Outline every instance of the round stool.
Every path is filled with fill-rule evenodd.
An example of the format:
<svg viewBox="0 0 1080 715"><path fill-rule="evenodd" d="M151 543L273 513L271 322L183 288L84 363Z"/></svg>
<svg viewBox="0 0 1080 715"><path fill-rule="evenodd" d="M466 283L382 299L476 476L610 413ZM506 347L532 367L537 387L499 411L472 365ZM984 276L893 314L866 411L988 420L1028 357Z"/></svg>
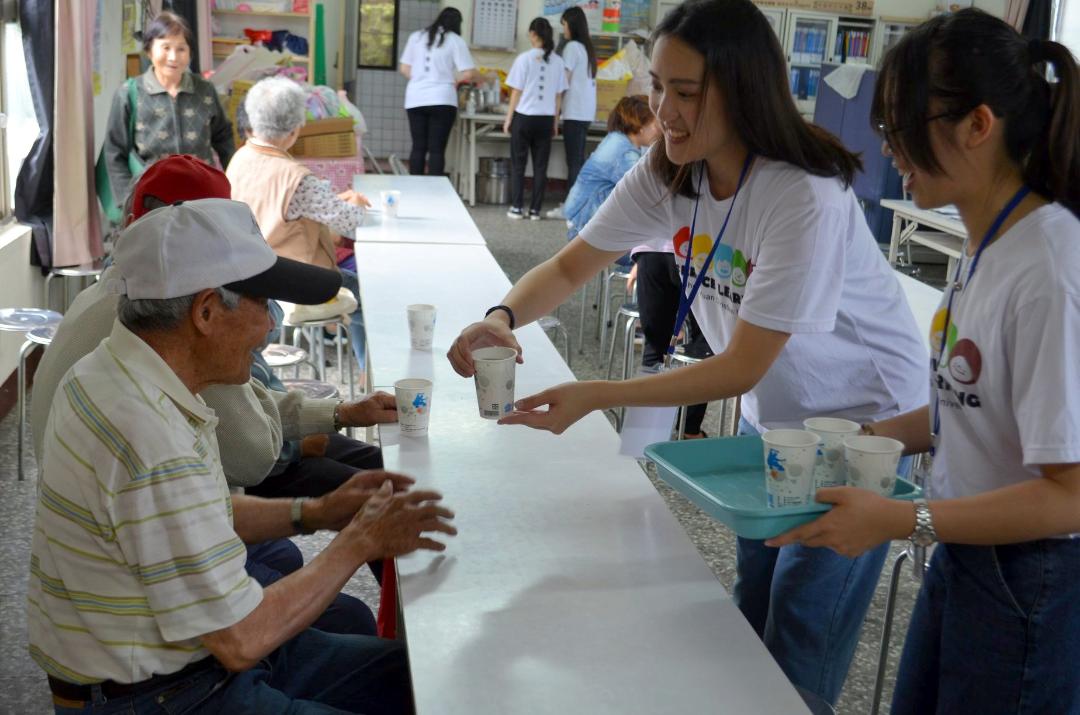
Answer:
<svg viewBox="0 0 1080 715"><path fill-rule="evenodd" d="M314 364L309 361L307 352L300 348L290 345L274 343L267 346L261 351L261 355L271 369L279 369L291 367L296 367L294 377L299 378L300 364L308 364L312 369L314 374L318 374L318 370Z"/></svg>
<svg viewBox="0 0 1080 715"><path fill-rule="evenodd" d="M630 274L629 270L617 265L605 269L601 286L600 307L600 313L598 323L598 336L600 344L600 354L602 355L607 338L608 327L617 328L618 315L613 322L611 315L612 282L617 280L628 281ZM636 297L627 295L625 299L629 301L626 305L636 305ZM614 333L611 338L614 343Z"/></svg>
<svg viewBox="0 0 1080 715"><path fill-rule="evenodd" d="M619 321L625 319L624 330L624 359L621 379L628 379L633 371L632 364L634 353L634 332L640 321L640 312L636 303L625 303L619 309L615 317L615 328L608 347L608 360L607 379L612 379L614 353Z"/></svg>
<svg viewBox="0 0 1080 715"><path fill-rule="evenodd" d="M336 326L335 343L337 354L340 381L344 382L346 364L350 398L355 399L355 379L353 373L353 353L348 343L349 331L348 318L336 316L328 319L299 322L284 321L283 326L294 328L293 345L298 348L301 334L308 341L309 351L315 363L319 380L325 381L326 377L325 369L326 365L325 346L323 342L323 329L331 325Z"/></svg>
<svg viewBox="0 0 1080 715"><path fill-rule="evenodd" d="M738 408L738 397L724 399L721 403L720 430L719 436L734 436L736 432L736 416ZM711 354L700 356L692 356L685 354L685 346L678 346L671 356L672 368L684 365L695 364L711 356ZM679 406L678 411L677 429L676 440L683 440L685 436L686 406Z"/></svg>
<svg viewBox="0 0 1080 715"><path fill-rule="evenodd" d="M556 337L561 336L564 342L564 354L567 366L570 367L571 363L571 354L570 337L565 327L557 316L553 315L544 315L537 320L538 325L545 333L551 331L555 333Z"/></svg>
<svg viewBox="0 0 1080 715"><path fill-rule="evenodd" d="M332 399L338 397L339 393L338 388L330 383L317 380L291 379L286 379L281 381L287 390L298 390L304 393L308 397L314 399Z"/></svg>
<svg viewBox="0 0 1080 715"><path fill-rule="evenodd" d="M28 356L36 345L48 346L51 342L62 316L54 311L35 309L16 309L0 309L0 330L12 332L25 332L27 339L20 348L17 372L17 393L18 413L17 436L17 474L20 481L24 479L23 457L26 420L26 390L25 367Z"/></svg>
<svg viewBox="0 0 1080 715"><path fill-rule="evenodd" d="M70 302L68 285L70 278L77 278L81 281L91 277L96 280L105 269L101 260L89 264L77 266L55 267L50 269L44 280L44 298L43 303L47 308L50 304L50 283L54 277L63 277L64 299L63 305L65 312Z"/></svg>

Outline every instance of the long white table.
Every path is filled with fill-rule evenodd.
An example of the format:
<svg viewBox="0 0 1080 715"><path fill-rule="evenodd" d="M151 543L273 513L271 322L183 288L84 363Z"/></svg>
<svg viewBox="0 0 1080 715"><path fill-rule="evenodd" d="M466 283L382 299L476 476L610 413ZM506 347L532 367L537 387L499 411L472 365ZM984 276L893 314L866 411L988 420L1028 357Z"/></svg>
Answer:
<svg viewBox="0 0 1080 715"><path fill-rule="evenodd" d="M365 174L353 177L353 190L362 193L371 200L374 209L365 216L364 223L356 229L355 239L359 243L402 243L487 245L485 241L447 178L439 176L409 176ZM398 190L402 193L398 217L390 220L381 214L379 193L384 190Z"/></svg>
<svg viewBox="0 0 1080 715"><path fill-rule="evenodd" d="M959 219L934 210L917 208L913 201L890 199L884 199L879 202L882 207L894 211L888 258L891 265L895 265L900 247L907 241L917 243L945 255L948 259L947 274L952 277L956 263L959 259L963 243L967 236L966 227ZM920 231L919 227L929 227L934 231Z"/></svg>
<svg viewBox="0 0 1080 715"><path fill-rule="evenodd" d="M804 704L727 595L635 461L618 455L618 438L603 415L592 413L560 436L480 419L472 382L454 374L444 355L461 328L499 301L511 284L484 247L357 243L357 260L374 386L385 386L402 377L422 376L434 379L429 436L421 439L402 437L394 425L379 429L386 468L415 476L419 486L439 489L455 513L459 532L443 554L419 553L399 560L399 588L418 713L591 713L807 713ZM517 331L526 356L516 375L518 397L574 378L551 343L534 325ZM410 350L404 306L417 302L433 303L439 308L432 352Z"/></svg>

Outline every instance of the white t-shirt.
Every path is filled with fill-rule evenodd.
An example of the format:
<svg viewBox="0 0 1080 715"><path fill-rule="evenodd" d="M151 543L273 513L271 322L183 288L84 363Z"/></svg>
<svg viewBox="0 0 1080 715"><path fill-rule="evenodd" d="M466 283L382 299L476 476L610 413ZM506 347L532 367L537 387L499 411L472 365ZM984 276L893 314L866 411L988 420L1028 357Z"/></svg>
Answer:
<svg viewBox="0 0 1080 715"><path fill-rule="evenodd" d="M568 86L565 71L565 66L561 57L553 52L549 56L546 63L543 58L544 50L535 47L519 55L515 60L506 81L508 86L521 91L522 95L515 111L523 115L540 116L554 116L556 112L556 95L565 92Z"/></svg>
<svg viewBox="0 0 1080 715"><path fill-rule="evenodd" d="M563 99L562 116L564 120L586 121L593 122L596 117L596 81L590 74L587 50L581 42L571 41L565 45L562 55L569 78L568 88Z"/></svg>
<svg viewBox="0 0 1080 715"><path fill-rule="evenodd" d="M475 68L475 63L464 40L457 33L445 32L436 36L434 44L428 48L428 30L419 30L410 36L400 59L400 63L409 65L411 69L410 78L406 88L404 108L409 109L417 107L445 105L458 106L455 74Z"/></svg>
<svg viewBox="0 0 1080 715"><path fill-rule="evenodd" d="M704 182L693 242L689 240L694 201L682 196L671 197L668 188L650 170L648 157L628 173L579 235L601 250L626 251L647 242L658 247L673 237L677 263L681 268L691 244L692 278L703 268L707 273L692 310L714 354L726 349L739 318L760 327L792 334L763 379L742 398L742 415L756 428L799 427L806 416L835 415L861 422L886 418L925 404L926 348L896 277L870 233L853 192L838 179L813 176L789 164L758 158L737 198L727 231L711 265L703 266L732 200L715 201Z"/></svg>
<svg viewBox="0 0 1080 715"><path fill-rule="evenodd" d="M940 397L940 436L932 472L931 493L934 498L951 498L976 494L1042 477L1037 465L1080 462L1080 221L1060 204L1050 204L1027 215L985 249L972 279L954 298L945 354L939 365L932 363L931 416L933 420L934 392ZM948 290L933 323L931 338L933 357L939 356ZM959 274L966 279L970 258L964 256Z"/></svg>

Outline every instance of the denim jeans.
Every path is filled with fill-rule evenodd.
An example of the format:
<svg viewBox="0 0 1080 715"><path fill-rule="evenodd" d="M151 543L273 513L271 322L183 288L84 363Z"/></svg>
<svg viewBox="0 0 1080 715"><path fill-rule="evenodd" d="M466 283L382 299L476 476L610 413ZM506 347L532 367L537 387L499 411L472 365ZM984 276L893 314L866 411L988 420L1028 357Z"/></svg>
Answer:
<svg viewBox="0 0 1080 715"><path fill-rule="evenodd" d="M1080 607L1080 539L1048 539L1004 546L939 545L934 552L914 609L898 672L891 713L895 715L927 715L953 713L1028 715L1042 714L1069 715L1080 713Z"/></svg>
<svg viewBox="0 0 1080 715"><path fill-rule="evenodd" d="M364 375L365 363L365 352L366 340L363 317L358 281L356 273L339 268L342 276L342 285L352 291L358 302L358 307L350 316L349 334L350 340L360 374Z"/></svg>
<svg viewBox="0 0 1080 715"><path fill-rule="evenodd" d="M834 705L839 696L857 645L861 628L875 590L889 547L888 542L851 560L828 549L790 545L778 549L766 547L762 540L737 539L737 577L733 594L735 602L790 680ZM740 420L740 434L756 434L756 430L745 420ZM910 458L905 458L897 472L904 473L910 469Z"/></svg>
<svg viewBox="0 0 1080 715"><path fill-rule="evenodd" d="M98 715L170 715L226 712L230 715L282 713L299 714L362 713L366 715L397 715L413 711L406 654L403 643L373 637L331 634L308 628L283 645L246 672L230 674L218 665L140 695L107 700L101 696L84 708L54 707L57 715L93 714Z"/></svg>
<svg viewBox="0 0 1080 715"><path fill-rule="evenodd" d="M303 567L303 557L298 547L290 539L273 539L248 546L245 568L249 575L265 588ZM371 610L363 601L344 593L339 593L335 599L310 627L331 633L375 636L377 632L375 618Z"/></svg>

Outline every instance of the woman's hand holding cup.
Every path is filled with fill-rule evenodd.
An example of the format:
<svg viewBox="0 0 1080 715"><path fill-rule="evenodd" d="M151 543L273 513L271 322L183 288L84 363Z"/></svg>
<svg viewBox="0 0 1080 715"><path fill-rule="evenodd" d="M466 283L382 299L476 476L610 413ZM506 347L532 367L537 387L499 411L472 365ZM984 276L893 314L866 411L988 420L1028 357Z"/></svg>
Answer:
<svg viewBox="0 0 1080 715"><path fill-rule="evenodd" d="M464 377L471 377L476 373L471 353L478 348L500 346L513 348L518 352L517 363L523 363L522 349L514 336L502 311L496 311L483 320L472 324L465 328L454 342L447 354L448 359L456 372Z"/></svg>

